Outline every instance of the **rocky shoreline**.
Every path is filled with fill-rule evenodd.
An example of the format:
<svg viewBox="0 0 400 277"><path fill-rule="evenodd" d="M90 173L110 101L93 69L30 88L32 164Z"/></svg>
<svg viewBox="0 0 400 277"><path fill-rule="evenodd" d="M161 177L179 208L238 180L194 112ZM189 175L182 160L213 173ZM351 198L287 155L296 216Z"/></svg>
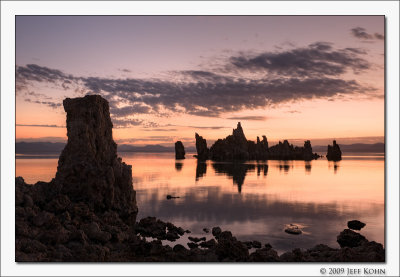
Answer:
<svg viewBox="0 0 400 277"><path fill-rule="evenodd" d="M15 231L15 262L22 262L385 262L385 251L382 244L368 241L363 235L346 228L337 238L340 248L334 249L325 245L319 245L307 250L295 249L279 256L270 244L263 245L257 241L241 242L229 231L216 227L211 230L213 238L208 240L204 237L198 238L189 235L190 231L152 217L143 218L136 222L138 210L135 192L132 185L131 166L125 164L116 154L116 145L112 137L112 125L107 101L100 96L92 95L81 98L65 99L63 103L67 116L68 143L60 156L55 178L49 182L38 182L33 185L26 184L22 176L15 179L15 210L16 216ZM177 243L174 247L162 244L166 241L175 241L186 235L190 241L186 246ZM365 227L358 222L351 222L348 228L360 228ZM251 248L257 249L249 254Z"/></svg>

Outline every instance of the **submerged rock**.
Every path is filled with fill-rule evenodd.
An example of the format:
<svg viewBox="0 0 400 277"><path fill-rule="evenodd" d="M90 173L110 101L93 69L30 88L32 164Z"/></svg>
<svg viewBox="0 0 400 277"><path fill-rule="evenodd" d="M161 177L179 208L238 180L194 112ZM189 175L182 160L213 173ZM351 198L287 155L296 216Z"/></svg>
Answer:
<svg viewBox="0 0 400 277"><path fill-rule="evenodd" d="M175 144L175 158L178 159L185 159L185 150L182 142L181 141L177 141Z"/></svg>
<svg viewBox="0 0 400 277"><path fill-rule="evenodd" d="M302 234L302 230L299 227L299 226L292 224L291 224L287 226L286 227L284 231L287 233L291 234L298 235Z"/></svg>
<svg viewBox="0 0 400 277"><path fill-rule="evenodd" d="M347 224L348 228L351 229L356 230L360 230L364 227L365 227L366 224L360 221L356 220L350 220L352 221L348 221Z"/></svg>
<svg viewBox="0 0 400 277"><path fill-rule="evenodd" d="M342 154L342 153L339 146L336 142L336 140L333 140L333 145L328 145L327 155L326 156L329 161L339 161L343 158L341 156Z"/></svg>

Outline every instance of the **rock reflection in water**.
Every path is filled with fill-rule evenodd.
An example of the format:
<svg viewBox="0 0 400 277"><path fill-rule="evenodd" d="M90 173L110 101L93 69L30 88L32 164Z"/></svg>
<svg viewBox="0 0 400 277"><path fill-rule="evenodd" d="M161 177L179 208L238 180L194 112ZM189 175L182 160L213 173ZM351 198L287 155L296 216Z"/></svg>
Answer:
<svg viewBox="0 0 400 277"><path fill-rule="evenodd" d="M268 172L268 164L257 164L257 176L260 176L260 173L263 172L263 176L267 176Z"/></svg>
<svg viewBox="0 0 400 277"><path fill-rule="evenodd" d="M198 181L200 177L201 179L205 173L206 174L207 169L207 165L206 162L202 162L198 160L197 161L196 172L196 176L195 180Z"/></svg>
<svg viewBox="0 0 400 277"><path fill-rule="evenodd" d="M175 162L175 167L176 171L181 171L183 166L183 163L181 162Z"/></svg>
<svg viewBox="0 0 400 277"><path fill-rule="evenodd" d="M305 170L307 174L310 174L311 172L311 167L312 169L311 162L307 161L305 163Z"/></svg>
<svg viewBox="0 0 400 277"><path fill-rule="evenodd" d="M196 187L196 191L201 191L207 189L208 193L204 196L194 192L186 194L179 202L160 201L160 189L148 189L144 192L138 191L139 203L142 203L139 218L154 214L165 221L177 222L186 228L199 233L195 235L204 236L202 229L206 227L210 228L217 226L232 231L240 240L258 240L264 243L269 243L280 253L296 248L308 248L320 243L325 243L332 247L338 248L335 236L343 229L343 225L350 218L365 218L365 214L376 217L383 212L383 205L373 204L353 209L343 209L343 205L335 202L329 203L301 202L294 203L283 199L278 199L271 195L246 194L245 198L240 194L232 195L224 191L219 187ZM303 231L307 232L298 237L284 233L284 224L293 222L306 226ZM375 237L384 229L380 229L374 233L367 233L366 237ZM381 244L384 240L378 240Z"/></svg>
<svg viewBox="0 0 400 277"><path fill-rule="evenodd" d="M237 185L238 187L238 192L241 193L242 187L244 183L245 178L248 171L250 172L255 171L256 166L255 164L239 163L213 163L212 166L216 173L221 173L233 178L233 183ZM257 164L257 171L258 177L260 174L262 170L263 173L265 177L268 171L268 165L263 164L263 165L259 164L258 166Z"/></svg>
<svg viewBox="0 0 400 277"><path fill-rule="evenodd" d="M330 170L333 166L334 174L336 174L340 166L340 162L335 161L334 162L330 162L329 161L328 166Z"/></svg>
<svg viewBox="0 0 400 277"><path fill-rule="evenodd" d="M283 169L284 173L288 173L291 167L292 169L293 165L291 163L290 165L288 161L281 161L277 166L279 169L279 171L282 171Z"/></svg>

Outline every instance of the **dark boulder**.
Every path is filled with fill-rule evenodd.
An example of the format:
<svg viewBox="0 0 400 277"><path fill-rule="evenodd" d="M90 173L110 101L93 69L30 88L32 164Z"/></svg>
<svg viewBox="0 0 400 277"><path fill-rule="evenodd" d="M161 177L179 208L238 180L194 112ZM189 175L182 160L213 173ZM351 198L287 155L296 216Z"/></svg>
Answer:
<svg viewBox="0 0 400 277"><path fill-rule="evenodd" d="M255 240L252 242L252 246L255 248L261 248L262 246L261 242Z"/></svg>
<svg viewBox="0 0 400 277"><path fill-rule="evenodd" d="M352 221L348 221L347 224L348 228L351 229L356 230L360 230L364 227L365 227L366 224L360 221L356 220L350 220Z"/></svg>
<svg viewBox="0 0 400 277"><path fill-rule="evenodd" d="M232 236L231 232L227 231L223 231L218 238L218 242L215 248L215 253L218 257L218 261L247 261L249 257L249 254L247 246Z"/></svg>
<svg viewBox="0 0 400 277"><path fill-rule="evenodd" d="M189 236L188 239L193 242L197 243L201 241L206 241L206 237L196 238L198 237L193 237Z"/></svg>
<svg viewBox="0 0 400 277"><path fill-rule="evenodd" d="M200 245L201 247L206 248L214 248L216 245L216 241L213 239L209 239L211 240L201 242Z"/></svg>
<svg viewBox="0 0 400 277"><path fill-rule="evenodd" d="M212 235L217 238L221 233L222 231L220 227L213 227L212 230Z"/></svg>
<svg viewBox="0 0 400 277"><path fill-rule="evenodd" d="M185 159L185 150L182 142L181 141L177 141L175 144L175 158L178 159Z"/></svg>
<svg viewBox="0 0 400 277"><path fill-rule="evenodd" d="M339 146L336 142L336 140L333 140L333 145L328 145L327 155L326 156L329 161L340 161L342 158L342 153Z"/></svg>
<svg viewBox="0 0 400 277"><path fill-rule="evenodd" d="M193 242L188 242L187 244L190 249L198 248L199 245Z"/></svg>
<svg viewBox="0 0 400 277"><path fill-rule="evenodd" d="M337 241L342 248L345 247L351 247L349 248L361 246L363 243L367 242L366 238L362 235L349 229L344 229L337 237Z"/></svg>
<svg viewBox="0 0 400 277"><path fill-rule="evenodd" d="M279 262L279 257L276 251L272 249L262 248L263 249L258 249L253 253L249 256L249 261L252 262Z"/></svg>

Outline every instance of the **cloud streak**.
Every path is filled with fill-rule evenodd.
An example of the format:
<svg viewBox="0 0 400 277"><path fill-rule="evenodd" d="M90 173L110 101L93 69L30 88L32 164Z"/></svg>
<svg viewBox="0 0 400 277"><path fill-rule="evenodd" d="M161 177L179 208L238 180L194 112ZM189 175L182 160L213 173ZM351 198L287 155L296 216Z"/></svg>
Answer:
<svg viewBox="0 0 400 277"><path fill-rule="evenodd" d="M258 121L263 121L267 119L267 117L263 116L238 116L234 117L230 117L226 119L235 120L241 120Z"/></svg>
<svg viewBox="0 0 400 277"><path fill-rule="evenodd" d="M302 77L333 76L338 76L350 70L354 72L358 72L369 69L370 65L365 59L361 58L361 54L366 54L360 49L356 48L334 49L330 43L322 42L316 42L305 47L292 49L287 51L275 52L266 52L255 55L244 55L234 56L230 58L230 63L227 70L234 70L261 71L285 76L296 77Z"/></svg>
<svg viewBox="0 0 400 277"><path fill-rule="evenodd" d="M55 125L43 124L16 124L16 126L27 127L40 127L57 128L66 128L66 126Z"/></svg>
<svg viewBox="0 0 400 277"><path fill-rule="evenodd" d="M371 34L367 32L365 28L360 27L356 27L350 30L353 36L359 39L366 40L373 40L375 39L380 40L384 40L384 35L382 34L377 33Z"/></svg>
<svg viewBox="0 0 400 277"><path fill-rule="evenodd" d="M17 85L24 85L30 82L48 82L58 84L62 87L73 85L90 94L102 94L110 103L110 108L114 124L118 127L127 127L147 124L148 127L160 127L154 123L150 123L140 119L128 119L127 117L144 114L166 115L176 113L184 113L197 116L220 117L222 113L263 108L268 106L308 99L329 99L333 97L360 94L368 97L375 92L374 88L363 85L352 79L343 78L344 74L348 72L360 73L371 68L370 64L365 58L366 52L358 48L335 49L332 44L324 42L317 42L304 47L299 47L289 50L280 50L280 52L266 52L255 54L238 53L227 58L221 68L212 70L196 70L174 71L169 79L163 78L154 78L150 79L132 78L119 79L115 78L73 76L58 70L31 64L16 67ZM62 104L50 101L45 101L26 99L25 101L43 104L53 107L58 107ZM243 120L266 120L262 117L242 117Z"/></svg>

